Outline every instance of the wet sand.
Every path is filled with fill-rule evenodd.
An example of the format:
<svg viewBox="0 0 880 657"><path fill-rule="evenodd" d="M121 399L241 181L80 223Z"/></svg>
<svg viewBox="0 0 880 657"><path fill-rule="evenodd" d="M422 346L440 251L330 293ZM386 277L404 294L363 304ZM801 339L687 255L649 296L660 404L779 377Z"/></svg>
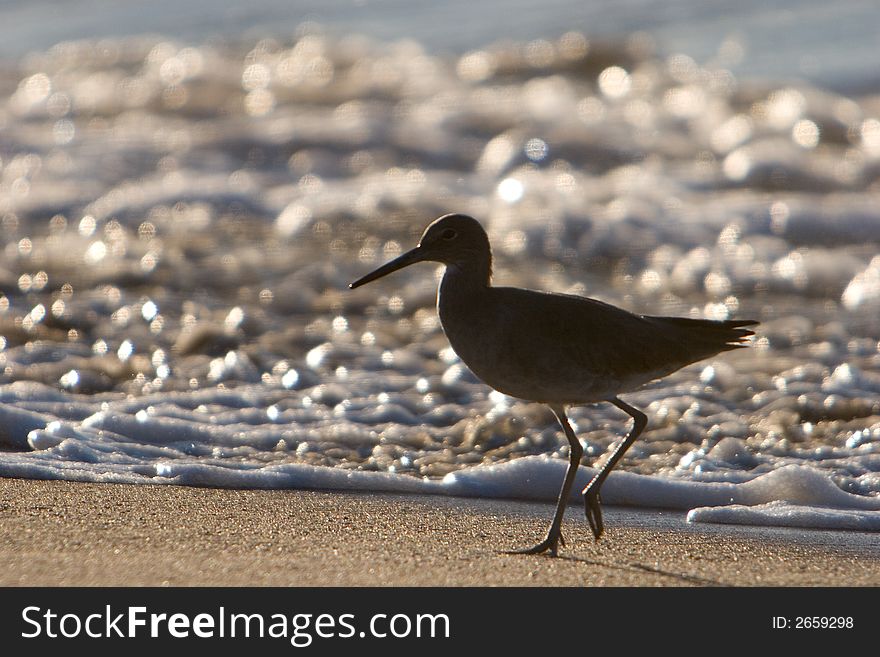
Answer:
<svg viewBox="0 0 880 657"><path fill-rule="evenodd" d="M239 490L0 479L0 585L305 586L880 586L877 536L866 533L686 524L684 512L605 507L607 533L597 545L578 509L570 509L563 529L567 544L560 557L505 555L502 550L526 547L540 538L553 512L550 504L445 497L282 490Z"/></svg>

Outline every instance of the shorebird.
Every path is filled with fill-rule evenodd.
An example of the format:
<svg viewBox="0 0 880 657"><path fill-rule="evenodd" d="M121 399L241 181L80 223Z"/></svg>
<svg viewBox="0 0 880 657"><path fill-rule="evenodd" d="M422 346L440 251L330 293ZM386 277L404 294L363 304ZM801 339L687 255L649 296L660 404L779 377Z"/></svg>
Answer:
<svg viewBox="0 0 880 657"><path fill-rule="evenodd" d="M446 214L427 226L417 246L350 284L351 290L417 262L432 261L446 265L439 287L437 305L442 326L453 350L480 380L508 396L549 405L569 442L569 461L551 525L542 541L517 553L557 555L559 545L565 545L561 529L564 513L584 451L566 415L567 407L608 401L634 419L633 427L582 492L586 518L597 542L604 531L599 492L605 479L647 425L647 415L617 397L687 365L725 351L745 347L755 320L724 321L639 315L591 298L491 285L492 257L488 236L479 222L463 214Z"/></svg>

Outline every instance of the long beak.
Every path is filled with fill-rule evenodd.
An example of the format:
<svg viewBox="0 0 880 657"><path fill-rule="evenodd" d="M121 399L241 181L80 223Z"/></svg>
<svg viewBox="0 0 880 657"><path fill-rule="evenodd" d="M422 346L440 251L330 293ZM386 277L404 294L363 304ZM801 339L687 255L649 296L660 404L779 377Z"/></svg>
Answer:
<svg viewBox="0 0 880 657"><path fill-rule="evenodd" d="M423 259L423 253L418 246L383 265L350 284L349 288L354 289L368 283Z"/></svg>

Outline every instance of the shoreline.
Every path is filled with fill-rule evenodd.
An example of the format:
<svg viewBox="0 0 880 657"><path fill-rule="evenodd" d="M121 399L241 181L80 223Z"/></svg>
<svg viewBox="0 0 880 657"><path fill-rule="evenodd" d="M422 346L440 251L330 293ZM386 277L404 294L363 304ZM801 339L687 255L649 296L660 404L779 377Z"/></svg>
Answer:
<svg viewBox="0 0 880 657"><path fill-rule="evenodd" d="M870 533L685 523L685 512L605 506L607 533L597 545L578 509L570 509L563 528L567 543L558 557L510 555L502 551L528 547L542 537L552 514L552 504L501 500L418 495L287 490L219 489L0 478L0 559L3 563L1 586L673 586L880 586L880 560L876 560L876 535Z"/></svg>

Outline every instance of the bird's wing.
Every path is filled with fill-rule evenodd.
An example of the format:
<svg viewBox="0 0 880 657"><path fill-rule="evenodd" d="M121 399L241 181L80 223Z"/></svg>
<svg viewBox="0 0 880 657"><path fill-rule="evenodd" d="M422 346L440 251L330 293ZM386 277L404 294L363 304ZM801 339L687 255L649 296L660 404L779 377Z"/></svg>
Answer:
<svg viewBox="0 0 880 657"><path fill-rule="evenodd" d="M594 299L568 295L543 293L515 288L500 288L499 304L506 315L506 351L511 354L512 366L537 376L576 380L587 375L593 378L607 380L610 387L640 380L645 382L672 372L688 364L740 345L735 342L749 332L722 322L642 316Z"/></svg>

